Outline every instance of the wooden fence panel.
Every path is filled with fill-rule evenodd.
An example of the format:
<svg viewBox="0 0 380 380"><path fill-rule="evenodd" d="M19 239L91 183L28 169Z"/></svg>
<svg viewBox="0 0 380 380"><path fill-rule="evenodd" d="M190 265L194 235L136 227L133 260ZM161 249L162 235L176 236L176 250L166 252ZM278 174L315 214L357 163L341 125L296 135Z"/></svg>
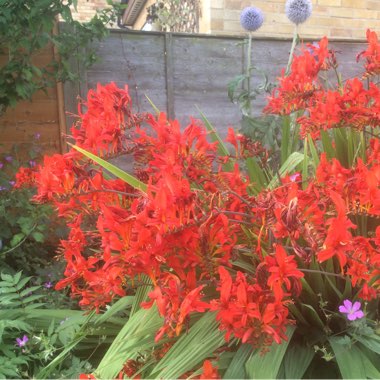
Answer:
<svg viewBox="0 0 380 380"><path fill-rule="evenodd" d="M39 135L38 145L42 153L60 152L61 148L61 139L60 132L61 128L59 118L57 88L48 88L45 92L40 91L33 96L32 101L23 101L18 103L14 108L10 107L6 111L0 118L0 153L9 153L13 145L17 144L21 158L27 158L27 153L33 144L34 136ZM54 55L53 47L49 46L38 53L33 57L33 62L37 65L45 65L51 61ZM6 58L2 57L3 63Z"/></svg>
<svg viewBox="0 0 380 380"><path fill-rule="evenodd" d="M82 74L79 96L85 97L88 88L95 88L97 83L105 84L114 81L120 86L128 85L136 110L153 112L145 96L146 94L159 109L180 120L181 124L186 124L191 116L199 118L198 106L223 136L229 126L239 128L241 116L238 106L230 102L227 95L227 85L235 76L243 73L247 56L243 38L237 37L182 34L177 33L169 34L153 32L119 31L112 31L107 40L95 45L100 61ZM287 64L291 44L291 40L254 39L251 59L254 66L266 73L271 81L275 82L281 71ZM355 63L356 54L365 48L365 44L335 41L331 45L339 52L338 58L344 79L362 73L362 66ZM253 101L254 114L260 114L267 101L268 94L263 94ZM73 101L76 97L71 88L65 93L66 111L72 111ZM253 87L263 82L262 75L253 71L252 82Z"/></svg>

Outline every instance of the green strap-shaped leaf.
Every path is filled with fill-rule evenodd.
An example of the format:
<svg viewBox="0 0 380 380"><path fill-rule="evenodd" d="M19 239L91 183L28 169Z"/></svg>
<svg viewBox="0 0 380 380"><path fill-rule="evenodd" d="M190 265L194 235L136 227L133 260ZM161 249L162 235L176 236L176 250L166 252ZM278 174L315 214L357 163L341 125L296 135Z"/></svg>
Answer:
<svg viewBox="0 0 380 380"><path fill-rule="evenodd" d="M293 344L287 349L284 359L285 379L301 379L305 373L311 362L315 354L314 348L299 345L297 344Z"/></svg>
<svg viewBox="0 0 380 380"><path fill-rule="evenodd" d="M375 368L371 362L360 349L358 345L352 344L347 344L347 337L330 337L329 342L336 358L337 363L343 379L357 379L376 378L380 378L380 372Z"/></svg>
<svg viewBox="0 0 380 380"><path fill-rule="evenodd" d="M245 368L245 364L247 360L252 353L253 349L251 344L242 344L237 351L234 356L232 360L223 377L225 379L244 379L246 376Z"/></svg>
<svg viewBox="0 0 380 380"><path fill-rule="evenodd" d="M282 362L286 352L288 346L293 334L295 330L295 326L289 326L286 333L288 340L279 344L273 343L269 351L263 355L258 351L254 352L246 363L246 368L247 374L249 379L276 379Z"/></svg>
<svg viewBox="0 0 380 380"><path fill-rule="evenodd" d="M164 357L151 372L148 378L165 379L177 379L186 372L201 364L207 358L213 356L216 349L225 344L224 333L219 330L219 326L215 319L215 313L207 312L191 327L187 333L183 334Z"/></svg>
<svg viewBox="0 0 380 380"><path fill-rule="evenodd" d="M117 336L99 364L97 369L94 373L97 378L106 379L115 379L122 368L127 359L135 359L138 355L138 351L143 351L156 346L154 339L157 331L162 325L162 319L159 315L155 306L148 309L141 309L134 314L125 324Z"/></svg>
<svg viewBox="0 0 380 380"><path fill-rule="evenodd" d="M146 194L147 189L147 185L128 173L122 170L116 166L93 154L87 151L86 150L75 145L68 144L73 148L92 160L117 177L123 180L136 189Z"/></svg>
<svg viewBox="0 0 380 380"><path fill-rule="evenodd" d="M299 152L293 152L287 159L284 164L280 167L279 173L281 177L292 172L293 169L302 162L304 158L304 154L303 154ZM269 190L274 188L278 185L279 181L278 177L274 176L270 182L268 186Z"/></svg>
<svg viewBox="0 0 380 380"><path fill-rule="evenodd" d="M229 156L230 154L223 140L220 136L207 118L201 110L196 106L201 116L202 120L204 123L206 128L209 132L210 137L213 142L218 142L218 146L217 149L218 153L222 156ZM228 162L223 165L224 170L228 171L232 171L234 167L234 166L231 160L228 161Z"/></svg>

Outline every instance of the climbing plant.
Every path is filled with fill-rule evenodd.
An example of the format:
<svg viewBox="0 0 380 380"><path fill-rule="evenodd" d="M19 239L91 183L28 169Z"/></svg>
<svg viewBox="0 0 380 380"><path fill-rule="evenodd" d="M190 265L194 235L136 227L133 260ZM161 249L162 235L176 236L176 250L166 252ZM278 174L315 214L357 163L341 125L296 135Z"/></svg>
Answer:
<svg viewBox="0 0 380 380"><path fill-rule="evenodd" d="M74 20L72 14L72 8L76 9L77 0L0 0L0 115L10 106L14 106L18 101L30 99L35 92L55 85L56 81L73 80L75 77L68 60L77 55L84 65L91 65L96 58L94 51L89 48L85 54L79 49L86 46L93 41L103 39L108 33L107 25L112 25L117 19L121 6L107 0L109 7L97 12L90 21L84 23ZM49 61L44 63L38 62L37 55L50 47L54 47L57 53ZM59 18L67 24L66 31L57 32L56 24Z"/></svg>

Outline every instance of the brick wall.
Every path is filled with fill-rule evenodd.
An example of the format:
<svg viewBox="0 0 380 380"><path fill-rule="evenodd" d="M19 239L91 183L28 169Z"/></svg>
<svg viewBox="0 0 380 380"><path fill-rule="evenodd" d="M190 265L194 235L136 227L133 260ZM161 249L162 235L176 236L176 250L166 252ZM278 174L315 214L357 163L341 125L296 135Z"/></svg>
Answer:
<svg viewBox="0 0 380 380"><path fill-rule="evenodd" d="M299 34L305 38L319 38L325 35L331 38L340 38L354 40L364 40L367 27L380 32L380 0L312 0L313 6L312 16L303 24L299 25ZM245 33L240 25L239 19L241 11L244 7L253 6L260 8L265 13L265 21L262 27L255 32L255 36L281 37L291 37L293 32L293 26L287 18L284 10L286 0L203 0L211 9L201 23L201 32L217 34L240 34Z"/></svg>
<svg viewBox="0 0 380 380"><path fill-rule="evenodd" d="M324 36L354 40L364 40L367 27L380 32L380 0L312 0L313 6L312 16L303 24L299 26L299 34L305 38L317 38ZM286 0L201 0L202 17L200 21L200 33L236 35L245 33L241 28L239 20L241 10L248 6L255 6L261 8L265 15L265 24L255 34L256 36L275 37L291 37L293 33L293 26L286 17L284 10ZM78 20L88 20L94 15L97 9L101 9L107 6L106 0L78 0L77 12L73 12L74 18ZM134 29L140 29L145 21L146 15L145 6L143 11L135 25ZM153 4L155 0L148 0L147 5Z"/></svg>
<svg viewBox="0 0 380 380"><path fill-rule="evenodd" d="M80 21L88 21L95 15L96 11L96 10L100 10L105 8L108 6L106 0L78 0L77 11L72 11L73 18Z"/></svg>

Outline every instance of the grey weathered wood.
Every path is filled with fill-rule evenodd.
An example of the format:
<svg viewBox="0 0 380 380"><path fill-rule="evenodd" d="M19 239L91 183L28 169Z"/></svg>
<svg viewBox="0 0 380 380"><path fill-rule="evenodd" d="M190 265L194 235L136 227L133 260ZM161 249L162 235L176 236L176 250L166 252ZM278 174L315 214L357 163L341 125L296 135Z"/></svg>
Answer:
<svg viewBox="0 0 380 380"><path fill-rule="evenodd" d="M167 105L167 111L169 119L175 119L175 106L174 87L173 80L174 82L173 73L173 42L171 33L165 33L165 75L166 83Z"/></svg>
<svg viewBox="0 0 380 380"><path fill-rule="evenodd" d="M235 76L244 72L244 67L246 48L242 45L244 37L235 37L180 34L169 34L153 32L119 31L111 31L110 36L104 41L94 45L100 60L84 72L85 83L78 85L65 84L65 102L67 111L76 113L76 95L84 96L87 89L95 88L97 83L105 84L114 81L120 86L128 84L135 110L141 112L152 112L152 108L145 96L146 94L160 110L168 113L169 117L175 117L185 126L191 117L200 118L196 105L201 109L222 135L226 135L228 127L239 127L241 116L238 106L230 102L227 95L227 85ZM287 64L291 44L291 40L252 39L252 64L266 73L273 83L281 75L281 71ZM340 52L338 59L344 79L363 73L362 65L357 65L355 61L357 53L366 48L364 43L336 42L330 44ZM253 103L253 113L260 114L267 101L268 94L262 94ZM252 86L256 86L263 80L258 73L254 72L251 82Z"/></svg>

